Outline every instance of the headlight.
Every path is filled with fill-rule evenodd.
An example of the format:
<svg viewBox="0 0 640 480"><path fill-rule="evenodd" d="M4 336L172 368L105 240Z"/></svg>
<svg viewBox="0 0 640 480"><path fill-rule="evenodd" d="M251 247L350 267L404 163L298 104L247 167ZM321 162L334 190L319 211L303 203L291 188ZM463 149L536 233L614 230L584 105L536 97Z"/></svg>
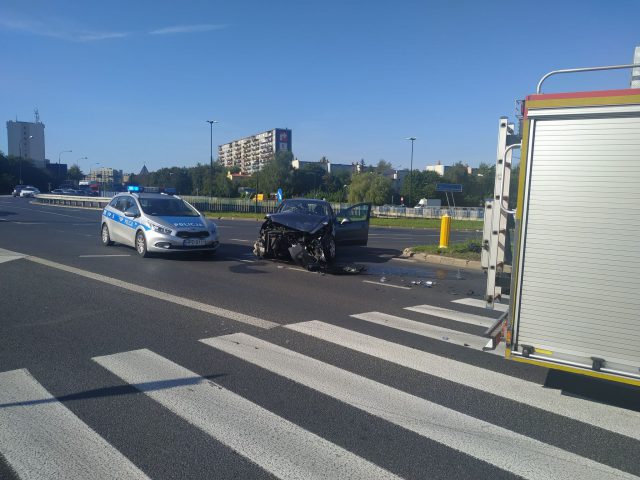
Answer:
<svg viewBox="0 0 640 480"><path fill-rule="evenodd" d="M149 223L150 227L155 231L159 233L170 235L172 231L169 229L160 225L150 222Z"/></svg>

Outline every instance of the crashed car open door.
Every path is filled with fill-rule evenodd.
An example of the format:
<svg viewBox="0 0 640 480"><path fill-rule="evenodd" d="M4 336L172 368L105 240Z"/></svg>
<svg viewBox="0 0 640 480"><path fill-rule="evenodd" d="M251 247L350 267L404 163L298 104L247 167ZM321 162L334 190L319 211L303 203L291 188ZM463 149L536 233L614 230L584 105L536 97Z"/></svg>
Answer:
<svg viewBox="0 0 640 480"><path fill-rule="evenodd" d="M368 241L369 224L371 209L371 204L365 203L352 205L351 207L341 211L336 215L335 232L335 236L336 244L340 244L344 245L348 244L353 245L367 245Z"/></svg>

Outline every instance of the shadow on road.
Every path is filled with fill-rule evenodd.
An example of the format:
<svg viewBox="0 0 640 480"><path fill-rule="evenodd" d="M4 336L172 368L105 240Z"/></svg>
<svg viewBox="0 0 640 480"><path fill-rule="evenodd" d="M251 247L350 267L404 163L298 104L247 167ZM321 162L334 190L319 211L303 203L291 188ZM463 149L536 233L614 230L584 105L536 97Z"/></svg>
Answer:
<svg viewBox="0 0 640 480"><path fill-rule="evenodd" d="M571 373L552 369L548 374L544 386L550 388L561 390L563 395L578 397L622 408L640 412L640 388L629 385L622 384Z"/></svg>

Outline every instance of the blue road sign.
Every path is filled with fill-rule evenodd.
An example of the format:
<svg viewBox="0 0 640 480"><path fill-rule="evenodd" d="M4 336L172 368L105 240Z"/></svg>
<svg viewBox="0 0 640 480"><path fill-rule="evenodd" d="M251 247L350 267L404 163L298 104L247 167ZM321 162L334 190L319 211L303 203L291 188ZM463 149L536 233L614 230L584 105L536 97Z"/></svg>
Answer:
<svg viewBox="0 0 640 480"><path fill-rule="evenodd" d="M283 201L283 192L281 188L278 188L277 193L277 199L278 203Z"/></svg>
<svg viewBox="0 0 640 480"><path fill-rule="evenodd" d="M462 192L462 185L460 184L451 184L439 183L437 184L436 185L436 191L439 192L451 192L453 193L458 192Z"/></svg>

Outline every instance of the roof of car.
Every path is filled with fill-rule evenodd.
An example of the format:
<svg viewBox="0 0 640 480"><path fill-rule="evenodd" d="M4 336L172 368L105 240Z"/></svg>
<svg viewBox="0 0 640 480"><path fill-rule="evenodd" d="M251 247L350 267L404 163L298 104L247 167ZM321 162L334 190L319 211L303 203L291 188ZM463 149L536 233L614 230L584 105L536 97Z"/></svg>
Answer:
<svg viewBox="0 0 640 480"><path fill-rule="evenodd" d="M170 194L162 193L157 193L135 192L122 192L115 195L118 196L123 196L123 195L127 196L132 195L138 198L175 198L175 196Z"/></svg>

